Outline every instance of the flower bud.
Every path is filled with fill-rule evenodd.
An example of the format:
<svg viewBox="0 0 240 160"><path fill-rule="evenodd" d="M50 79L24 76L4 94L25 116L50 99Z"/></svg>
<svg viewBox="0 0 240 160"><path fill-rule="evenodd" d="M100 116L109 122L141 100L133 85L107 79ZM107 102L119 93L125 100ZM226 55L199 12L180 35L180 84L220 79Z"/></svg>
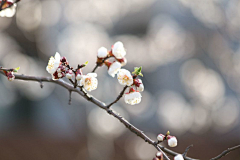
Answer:
<svg viewBox="0 0 240 160"><path fill-rule="evenodd" d="M162 160L163 158L163 153L161 152L157 152L156 155L157 158Z"/></svg>
<svg viewBox="0 0 240 160"><path fill-rule="evenodd" d="M175 156L174 159L175 160L184 160L183 156L180 154L179 154Z"/></svg>
<svg viewBox="0 0 240 160"><path fill-rule="evenodd" d="M108 52L106 48L104 47L102 47L98 49L97 57L100 58L106 58L108 56Z"/></svg>
<svg viewBox="0 0 240 160"><path fill-rule="evenodd" d="M81 78L83 74L82 75L82 70L80 69L79 68L76 72L76 78L77 80L81 80Z"/></svg>
<svg viewBox="0 0 240 160"><path fill-rule="evenodd" d="M117 59L121 59L124 58L125 54L126 56L126 52L122 42L119 41L115 43L112 48L112 53Z"/></svg>
<svg viewBox="0 0 240 160"><path fill-rule="evenodd" d="M165 135L161 134L160 133L157 137L158 141L162 142L165 138Z"/></svg>
<svg viewBox="0 0 240 160"><path fill-rule="evenodd" d="M6 75L9 81L13 81L15 78L15 77L12 71L9 71L9 73L8 71Z"/></svg>
<svg viewBox="0 0 240 160"><path fill-rule="evenodd" d="M66 73L66 78L71 79L73 78L73 71L71 70L67 70Z"/></svg>
<svg viewBox="0 0 240 160"><path fill-rule="evenodd" d="M168 145L171 147L176 147L177 145L177 140L175 136L169 136L167 137L168 141Z"/></svg>
<svg viewBox="0 0 240 160"><path fill-rule="evenodd" d="M137 90L137 91L141 92L144 91L144 86L141 79L134 79L134 85L136 86Z"/></svg>

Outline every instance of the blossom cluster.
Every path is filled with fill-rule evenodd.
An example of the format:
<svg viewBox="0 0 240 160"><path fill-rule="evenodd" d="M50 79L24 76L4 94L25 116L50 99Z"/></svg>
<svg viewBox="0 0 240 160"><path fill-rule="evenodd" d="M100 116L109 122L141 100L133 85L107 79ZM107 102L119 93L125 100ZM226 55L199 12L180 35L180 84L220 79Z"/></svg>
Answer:
<svg viewBox="0 0 240 160"><path fill-rule="evenodd" d="M141 96L140 92L144 91L144 87L141 79L137 79L137 77L142 72L138 72L140 73L132 75L131 72L125 69L120 68L127 64L127 59L125 58L126 54L126 51L122 42L118 41L112 47L110 51L109 51L104 47L99 48L98 51L97 55L98 59L97 60L97 64L100 66L104 64L108 67L108 74L114 78L117 73L117 77L118 81L121 85L125 85L129 87L129 91L126 93L124 98L126 103L132 105L137 104L141 102ZM107 60L107 59L112 57L115 60L111 61Z"/></svg>
<svg viewBox="0 0 240 160"><path fill-rule="evenodd" d="M172 147L176 147L177 145L177 140L175 136L171 136L169 132L165 135L161 134L160 134L157 136L158 142L163 142L161 141L167 140L169 146Z"/></svg>
<svg viewBox="0 0 240 160"><path fill-rule="evenodd" d="M9 0L0 0L0 4L3 3L0 13L0 17L13 17L15 15L16 11L17 4Z"/></svg>
<svg viewBox="0 0 240 160"><path fill-rule="evenodd" d="M167 135L161 134L160 133L157 137L158 143L163 142L165 140L167 140L169 146L172 147L176 147L177 145L177 140L175 136L171 136L169 131L165 134ZM157 152L155 158L154 156L153 160L163 160L163 156L162 152ZM173 160L184 160L183 156L180 154L179 154L173 158L175 159Z"/></svg>
<svg viewBox="0 0 240 160"><path fill-rule="evenodd" d="M95 73L88 73L87 75L83 75L81 68L84 67L88 63L82 64L84 65L79 65L77 69L73 70L73 68L69 66L69 64L66 58L67 57L61 57L59 53L57 52L54 57L50 57L46 70L52 75L52 79L55 80L65 77L71 80L74 79L76 80L78 85L84 87L87 91L91 91L96 89L98 84L97 78L96 80L97 74Z"/></svg>

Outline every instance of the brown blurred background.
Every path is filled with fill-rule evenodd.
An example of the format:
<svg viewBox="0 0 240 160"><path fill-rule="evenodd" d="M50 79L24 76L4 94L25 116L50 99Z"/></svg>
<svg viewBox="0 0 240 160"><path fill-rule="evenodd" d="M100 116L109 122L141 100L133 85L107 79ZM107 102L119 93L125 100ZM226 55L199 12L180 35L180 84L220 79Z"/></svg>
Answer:
<svg viewBox="0 0 240 160"><path fill-rule="evenodd" d="M128 63L124 68L131 70L136 66L143 66L143 82L145 86L141 104L132 106L128 105L121 99L113 108L155 140L158 133L164 133L168 130L178 138L179 144L173 151L183 152L188 145L193 144L188 154L194 158L209 159L219 154L225 149L240 143L240 101L240 0L234 0L72 0L22 0L18 5L16 15L12 18L0 18L0 65L9 68L21 66L20 74L50 76L45 69L49 58L57 51L68 59L72 66L89 61L88 66L84 69L84 73L90 72L95 65L97 48L104 46L110 49L112 44L119 40L123 42L127 51L127 57ZM57 85L45 83L43 90L38 83L18 81L8 82L4 76L0 76L0 160L129 160L148 160L153 158L156 151L154 147L149 145L129 131L120 123L100 109L76 94L73 94L72 105L68 105L68 91ZM98 89L90 93L106 103L114 100L122 88L116 78L112 78L107 74L106 67L97 69L99 84ZM240 160L240 150L231 153L221 160Z"/></svg>

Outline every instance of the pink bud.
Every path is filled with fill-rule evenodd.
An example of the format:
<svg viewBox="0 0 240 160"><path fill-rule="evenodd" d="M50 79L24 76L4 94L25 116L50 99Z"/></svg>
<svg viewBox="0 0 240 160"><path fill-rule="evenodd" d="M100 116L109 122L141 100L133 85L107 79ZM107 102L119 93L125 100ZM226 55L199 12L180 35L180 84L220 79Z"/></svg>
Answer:
<svg viewBox="0 0 240 160"><path fill-rule="evenodd" d="M158 141L162 142L165 138L165 135L161 134L160 133L157 137Z"/></svg>

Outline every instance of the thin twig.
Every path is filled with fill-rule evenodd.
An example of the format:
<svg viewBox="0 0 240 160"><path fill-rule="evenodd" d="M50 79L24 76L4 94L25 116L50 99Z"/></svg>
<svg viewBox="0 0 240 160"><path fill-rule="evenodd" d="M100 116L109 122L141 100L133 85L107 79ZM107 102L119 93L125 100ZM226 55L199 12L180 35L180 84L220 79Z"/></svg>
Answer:
<svg viewBox="0 0 240 160"><path fill-rule="evenodd" d="M188 152L191 147L193 147L193 143L192 145L190 145L186 148L184 153L182 154L184 158L185 157L186 157Z"/></svg>
<svg viewBox="0 0 240 160"><path fill-rule="evenodd" d="M72 91L69 91L69 103L67 104L71 105L71 99L72 101L71 94L72 96Z"/></svg>
<svg viewBox="0 0 240 160"><path fill-rule="evenodd" d="M228 149L222 152L222 153L215 157L209 160L217 160L223 157L228 154L232 151L237 150L235 149L240 149L240 145L238 145L231 148L228 148Z"/></svg>
<svg viewBox="0 0 240 160"><path fill-rule="evenodd" d="M97 62L93 70L92 71L93 74L99 66Z"/></svg>
<svg viewBox="0 0 240 160"><path fill-rule="evenodd" d="M55 83L65 88L69 91L76 92L87 100L91 102L101 108L105 110L108 114L113 116L116 118L123 124L132 132L134 133L141 138L146 142L150 144L155 147L158 151L163 151L173 156L175 156L180 153L178 153L159 145L153 140L146 135L145 135L143 131L140 130L133 125L125 119L120 115L113 110L108 108L107 105L94 97L88 94L84 93L84 90L79 88L74 88L74 86L73 85L66 82L61 79L57 80L52 80L52 78L48 77L40 77L23 75L15 74L15 79L23 80L28 81L35 81L39 82L40 80L43 82L48 82ZM186 160L196 160L196 159L185 157ZM1 74L5 75L1 70L0 72ZM159 147L161 150L158 149Z"/></svg>
<svg viewBox="0 0 240 160"><path fill-rule="evenodd" d="M125 90L129 87L126 85L123 89L119 95L116 99L116 100L111 103L108 105L107 104L107 108L109 108L114 104L118 102L124 94Z"/></svg>

